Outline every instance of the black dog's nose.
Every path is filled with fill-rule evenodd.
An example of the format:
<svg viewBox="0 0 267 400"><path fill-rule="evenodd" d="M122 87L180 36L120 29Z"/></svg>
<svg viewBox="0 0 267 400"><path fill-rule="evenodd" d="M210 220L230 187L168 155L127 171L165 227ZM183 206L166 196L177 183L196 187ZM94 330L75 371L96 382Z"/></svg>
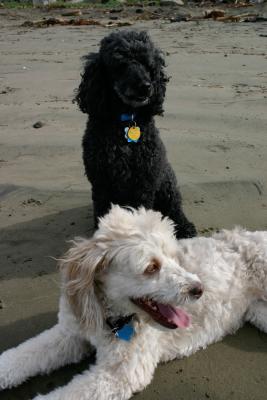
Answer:
<svg viewBox="0 0 267 400"><path fill-rule="evenodd" d="M196 284L189 289L189 294L190 296L195 298L196 299L200 298L202 296L203 292L203 286L199 283Z"/></svg>
<svg viewBox="0 0 267 400"><path fill-rule="evenodd" d="M143 82L142 86L147 89L149 89L151 87L151 83L147 81L145 82Z"/></svg>
<svg viewBox="0 0 267 400"><path fill-rule="evenodd" d="M143 82L139 85L139 89L141 93L142 91L142 94L146 94L149 93L150 89L151 91L151 86L152 86L150 82L149 81L145 81Z"/></svg>

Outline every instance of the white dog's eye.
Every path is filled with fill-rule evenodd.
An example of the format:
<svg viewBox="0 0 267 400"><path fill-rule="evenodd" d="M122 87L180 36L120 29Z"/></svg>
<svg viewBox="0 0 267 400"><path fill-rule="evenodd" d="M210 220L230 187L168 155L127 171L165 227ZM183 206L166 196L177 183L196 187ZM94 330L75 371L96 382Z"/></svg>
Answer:
<svg viewBox="0 0 267 400"><path fill-rule="evenodd" d="M147 267L144 272L145 275L150 275L160 271L161 267L161 264L159 260L155 259L153 259Z"/></svg>

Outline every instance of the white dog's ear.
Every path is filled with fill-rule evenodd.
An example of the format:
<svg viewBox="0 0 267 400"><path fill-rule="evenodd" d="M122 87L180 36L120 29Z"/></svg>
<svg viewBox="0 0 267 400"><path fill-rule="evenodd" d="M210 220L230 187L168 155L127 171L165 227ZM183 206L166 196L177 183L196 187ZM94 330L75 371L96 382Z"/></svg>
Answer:
<svg viewBox="0 0 267 400"><path fill-rule="evenodd" d="M103 312L102 307L97 296L95 285L95 274L106 267L106 261L105 256L107 252L104 243L99 243L94 239L88 240L79 238L73 242L73 246L60 261L60 266L62 273L65 293L74 313L83 327L92 330L97 330L103 328Z"/></svg>

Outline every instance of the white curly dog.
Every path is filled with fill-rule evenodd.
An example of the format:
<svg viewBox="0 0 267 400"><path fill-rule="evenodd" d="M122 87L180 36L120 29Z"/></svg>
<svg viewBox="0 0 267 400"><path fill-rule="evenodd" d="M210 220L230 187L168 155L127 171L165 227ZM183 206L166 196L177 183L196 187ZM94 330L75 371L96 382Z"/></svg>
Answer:
<svg viewBox="0 0 267 400"><path fill-rule="evenodd" d="M9 388L18 385L33 375L47 373L66 364L80 361L86 353L89 340L97 349L97 360L95 364L64 387L60 387L46 395L38 395L35 400L118 400L129 399L134 393L143 389L151 382L155 368L159 362L187 356L237 330L245 321L249 321L261 330L267 332L267 232L249 232L239 229L219 233L210 238L201 237L176 241L172 222L159 213L142 209L135 211L113 206L111 212L100 220L99 228L91 239L77 239L61 262L63 285L57 325L20 345L3 353L0 358L0 389Z"/></svg>

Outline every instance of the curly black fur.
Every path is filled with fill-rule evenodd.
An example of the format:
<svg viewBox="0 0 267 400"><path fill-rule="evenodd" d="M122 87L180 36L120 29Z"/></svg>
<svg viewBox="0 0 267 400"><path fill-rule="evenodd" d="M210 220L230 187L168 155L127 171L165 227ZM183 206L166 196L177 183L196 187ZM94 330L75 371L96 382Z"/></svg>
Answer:
<svg viewBox="0 0 267 400"><path fill-rule="evenodd" d="M85 57L86 62L76 99L81 110L89 115L88 121L83 140L83 157L86 174L92 185L95 221L109 210L111 203L135 207L142 205L146 208L158 210L175 221L178 238L193 237L196 233L194 225L187 220L182 210L181 197L173 170L167 160L165 148L156 129L153 116L164 112L162 107L166 89L167 78L164 71L165 63L161 51L154 46L146 32L126 31L112 33L101 41L99 53L92 53ZM127 124L120 122L121 113L135 114L135 121L141 129L142 135L138 143L128 143L124 135L124 128Z"/></svg>

